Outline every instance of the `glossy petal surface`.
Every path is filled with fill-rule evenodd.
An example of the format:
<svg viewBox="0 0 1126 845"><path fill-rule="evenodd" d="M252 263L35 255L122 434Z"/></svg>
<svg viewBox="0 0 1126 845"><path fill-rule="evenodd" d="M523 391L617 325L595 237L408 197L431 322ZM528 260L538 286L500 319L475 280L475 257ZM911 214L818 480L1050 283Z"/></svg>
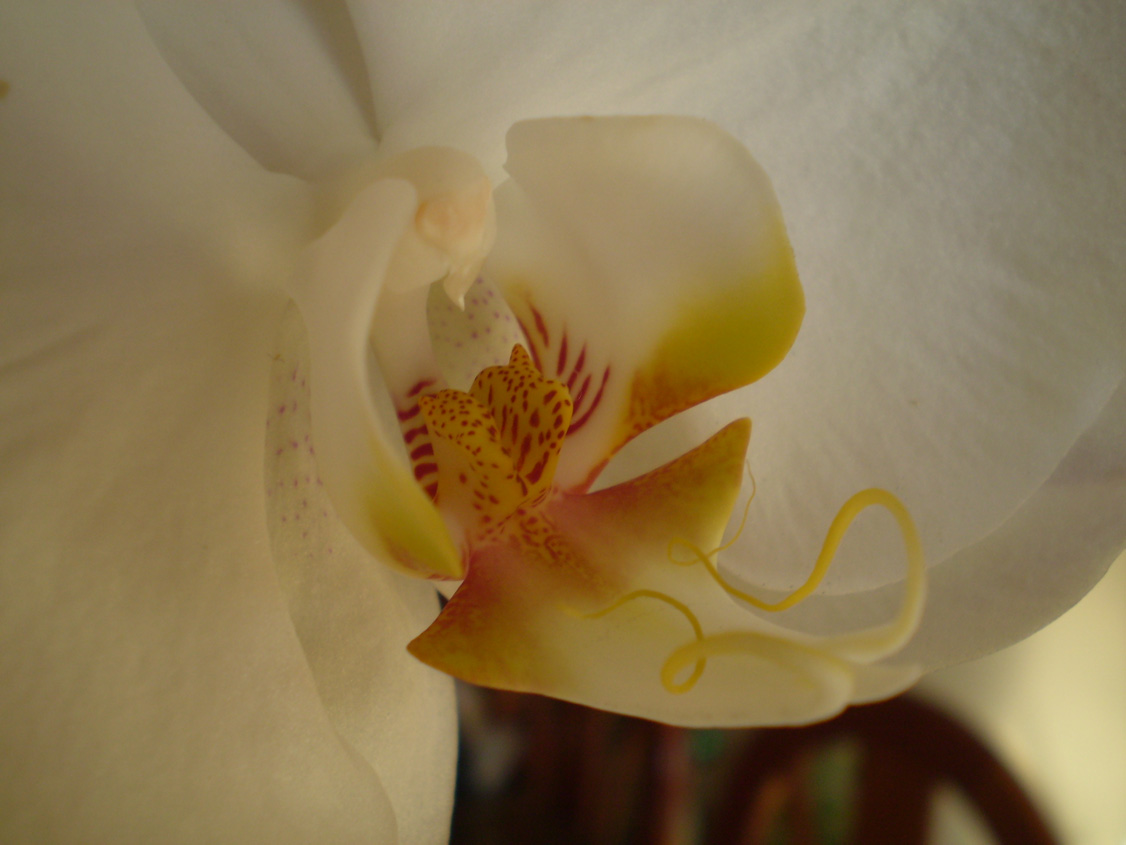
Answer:
<svg viewBox="0 0 1126 845"><path fill-rule="evenodd" d="M676 532L701 545L716 544L739 486L748 430L742 424L653 476L601 493L597 504L582 497L562 496L502 537L473 552L467 577L434 626L410 645L413 654L439 668L478 683L585 699L592 694L605 694L605 652L591 649L591 635L603 637L610 648L631 648L645 655L669 643L647 638L646 626L604 627L582 616L599 610L631 590L640 572L662 562L669 537L653 534L659 519L674 520ZM683 620L663 619L678 643L684 637ZM659 688L659 659L650 667L649 692ZM690 491L696 495L683 499L677 496Z"/></svg>

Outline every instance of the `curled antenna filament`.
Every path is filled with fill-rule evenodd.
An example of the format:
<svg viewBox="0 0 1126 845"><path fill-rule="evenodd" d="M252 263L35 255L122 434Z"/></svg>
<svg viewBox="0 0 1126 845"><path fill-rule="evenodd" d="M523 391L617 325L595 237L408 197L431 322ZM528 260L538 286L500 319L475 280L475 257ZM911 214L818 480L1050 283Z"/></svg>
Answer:
<svg viewBox="0 0 1126 845"><path fill-rule="evenodd" d="M925 559L916 527L907 509L894 494L879 488L868 488L849 497L832 521L810 575L800 587L778 602L767 602L731 585L718 570L714 557L735 543L745 527L754 490L745 505L739 527L731 540L708 553L689 541L675 537L668 546L669 561L679 566L702 564L715 582L728 594L764 611L779 612L795 606L814 593L828 572L847 531L858 516L869 507L880 506L894 516L903 537L906 559L905 597L895 617L886 624L824 640L823 649L752 631L728 631L706 636L697 617L685 603L662 592L649 589L633 590L599 611L580 615L589 619L600 618L637 599L645 597L658 600L676 609L689 621L695 634L695 641L679 648L666 660L661 673L661 683L669 693L682 694L692 689L703 674L709 656L744 654L790 668L801 677L803 666L811 660L838 663L848 659L865 662L876 660L898 650L914 632L922 612L925 595ZM679 683L676 679L690 663L694 665L690 676ZM677 558L677 549L688 550L691 558Z"/></svg>

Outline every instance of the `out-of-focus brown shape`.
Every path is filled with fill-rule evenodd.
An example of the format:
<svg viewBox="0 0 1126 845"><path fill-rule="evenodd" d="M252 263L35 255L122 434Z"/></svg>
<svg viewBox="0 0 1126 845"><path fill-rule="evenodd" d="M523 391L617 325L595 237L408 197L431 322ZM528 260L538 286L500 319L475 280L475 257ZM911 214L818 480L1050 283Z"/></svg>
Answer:
<svg viewBox="0 0 1126 845"><path fill-rule="evenodd" d="M533 696L483 691L489 718L521 738L522 750L503 787L480 793L463 776L456 804L451 845L696 845L842 845L925 844L933 796L940 786L954 786L974 806L1001 845L1054 845L1057 841L1026 794L993 754L963 727L934 708L908 698L852 709L832 721L805 728L707 732L721 746L702 759L698 748L701 734ZM843 776L826 768L825 758L845 747L852 765L844 770L847 807L827 802L824 792ZM476 752L470 742L463 751L467 768Z"/></svg>
<svg viewBox="0 0 1126 845"><path fill-rule="evenodd" d="M865 845L926 843L932 797L942 785L954 786L968 799L1002 845L1055 845L1057 840L1025 792L995 756L965 728L930 705L907 697L853 709L826 723L803 728L765 731L744 752L711 819L706 845L755 845L766 842L771 820L788 802L793 812L791 844L819 843L811 829L809 761L813 753L843 738L858 743L860 754L856 815L848 841Z"/></svg>

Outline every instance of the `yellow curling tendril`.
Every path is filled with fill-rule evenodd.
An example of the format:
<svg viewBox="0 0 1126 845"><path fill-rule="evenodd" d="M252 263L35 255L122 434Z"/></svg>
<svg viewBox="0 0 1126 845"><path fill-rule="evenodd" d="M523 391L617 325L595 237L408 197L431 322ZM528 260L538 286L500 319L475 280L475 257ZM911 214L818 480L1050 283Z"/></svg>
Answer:
<svg viewBox="0 0 1126 845"><path fill-rule="evenodd" d="M791 607L812 593L826 572L847 530L858 515L870 506L882 506L896 519L903 537L907 562L904 601L895 618L886 624L833 638L831 649L819 649L755 632L733 631L696 638L695 642L682 646L669 656L662 671L662 679L675 676L690 662L700 663L710 657L741 654L754 656L788 668L802 677L803 665L844 666L845 659L869 663L899 648L913 633L921 615L926 589L926 566L920 538L912 518L906 508L894 494L879 488L869 488L853 495L841 508L831 524L813 573L801 588L782 601L772 605L753 598L727 585L714 569L710 559L689 543L680 542L694 549L721 587L759 607L772 610ZM685 561L673 560L680 565L693 565L697 560ZM738 538L738 532L733 540L716 551L729 547ZM804 679L809 683L810 676L806 673Z"/></svg>
<svg viewBox="0 0 1126 845"><path fill-rule="evenodd" d="M770 612L780 612L795 606L815 592L829 570L845 534L857 516L868 507L878 505L885 507L899 523L907 548L908 556L921 553L917 532L909 514L898 498L888 491L878 488L869 488L853 495L839 510L830 527L811 573L801 586L778 602L766 602L731 585L719 572L713 558L736 542L744 530L755 493L755 488L746 502L738 529L732 539L708 553L703 552L696 544L681 538L672 538L668 548L668 559L676 565L687 566L702 563L715 581L729 594L759 609ZM678 545L686 549L694 556L688 560L678 559L674 553Z"/></svg>
<svg viewBox="0 0 1126 845"><path fill-rule="evenodd" d="M689 622L694 630L697 642L704 643L703 630L695 614L682 602L660 591L645 589L641 589L626 594L605 608L591 613L577 614L587 619L595 619L600 618L639 598L650 598L662 601L680 612ZM696 685L706 666L706 658L697 659L692 673L685 681L677 684L674 677L680 672L662 672L662 683L668 692L678 694L686 692Z"/></svg>
<svg viewBox="0 0 1126 845"><path fill-rule="evenodd" d="M600 618L639 598L654 598L678 610L690 623L695 633L695 641L676 649L666 660L661 671L661 684L672 694L684 694L696 685L706 667L708 657L740 654L751 655L791 670L803 683L816 687L810 668L813 664L844 667L845 656L862 661L876 659L899 646L912 633L921 613L925 589L925 561L916 527L907 509L894 494L879 488L871 488L857 492L846 501L832 521L812 572L803 585L779 602L765 602L730 585L719 573L712 558L735 543L744 530L755 491L754 487L745 505L739 527L731 540L706 554L693 543L676 537L669 543L669 561L686 567L701 562L722 590L760 609L776 612L795 606L814 592L826 574L848 529L860 513L872 506L883 506L897 521L904 540L907 563L904 601L895 619L885 625L836 638L833 651L825 651L757 632L733 631L705 636L697 617L686 604L660 591L641 589L630 592L603 609L585 614L566 608L569 613L588 619ZM676 559L673 552L678 544L692 551L694 558L687 560ZM689 663L694 663L693 671L685 681L677 683L675 679Z"/></svg>
<svg viewBox="0 0 1126 845"><path fill-rule="evenodd" d="M704 637L698 637L696 641L680 647L670 654L662 669L662 683L668 688L667 678L674 678L689 662L706 663L707 658L728 655L749 655L788 670L797 682L811 689L816 689L819 685L811 668L816 665L823 667L838 667L838 671L845 671L845 662L832 655L807 646L762 633L746 631L731 631Z"/></svg>

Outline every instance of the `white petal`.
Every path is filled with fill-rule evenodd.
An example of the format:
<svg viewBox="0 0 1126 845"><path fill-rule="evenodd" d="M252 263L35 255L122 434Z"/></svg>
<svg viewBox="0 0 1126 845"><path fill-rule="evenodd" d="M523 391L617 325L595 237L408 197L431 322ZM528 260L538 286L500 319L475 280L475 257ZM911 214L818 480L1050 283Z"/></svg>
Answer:
<svg viewBox="0 0 1126 845"><path fill-rule="evenodd" d="M457 748L457 729L452 679L421 664L407 653L406 644L432 621L438 610L437 594L430 583L401 575L365 552L339 520L319 478L310 424L308 351L300 318L292 307L282 325L272 369L266 444L266 490L271 546L294 624L329 717L345 741L379 773L395 812L400 843L445 843L448 832Z"/></svg>
<svg viewBox="0 0 1126 845"><path fill-rule="evenodd" d="M300 842L326 835L379 837L394 829L393 811L373 770L344 747L321 702L284 604L266 541L261 494L261 413L265 398L267 341L254 326L267 324L272 311L231 302L198 303L179 297L174 302L140 301L118 321L103 313L89 315L86 331L71 331L36 355L10 361L5 387L3 598L3 727L7 770L19 775L4 782L5 839L78 841L263 839ZM180 276L173 255L164 257L168 276L152 267L107 266L113 277L90 273L79 279L107 290L125 272L156 283Z"/></svg>
<svg viewBox="0 0 1126 845"><path fill-rule="evenodd" d="M1126 388L1120 387L1093 427L1079 440L1042 488L989 536L930 569L930 599L918 634L898 659L916 661L931 668L970 659L1017 642L1052 620L1079 600L1098 580L1122 548L1126 511L1126 460L1120 447L1126 435ZM804 629L826 631L870 624L889 615L900 599L898 586L841 596L812 597L807 603L782 615L782 621Z"/></svg>
<svg viewBox="0 0 1126 845"><path fill-rule="evenodd" d="M0 105L3 295L0 372L0 507L4 529L0 537L0 705L5 753L0 839L19 841L392 841L397 820L378 773L341 738L293 628L268 545L263 497L262 447L273 329L286 300L275 288L308 220L307 198L290 179L268 176L183 93L128 5L73 6L57 16L44 4L6 5L0 15L0 75L9 87Z"/></svg>
<svg viewBox="0 0 1126 845"><path fill-rule="evenodd" d="M348 11L342 2L243 2L219 5L142 0L136 4L158 49L182 83L213 119L267 169L311 179L329 179L372 154L375 147L376 131L364 63Z"/></svg>
<svg viewBox="0 0 1126 845"><path fill-rule="evenodd" d="M429 3L424 9L396 4L350 3L368 64L374 99L388 149L398 151L428 143L453 144L479 157L494 180L502 177L503 150L496 145L496 135L521 119L574 114L663 113L703 114L692 98L701 92L696 82L708 75L718 56L738 55L763 27L743 2L667 5L654 15L651 4L636 1L593 4L546 4L534 2L508 2L485 9L455 2ZM724 81L723 92L729 94L747 82L732 73ZM727 101L723 110L713 109L706 115L720 121L733 105Z"/></svg>

